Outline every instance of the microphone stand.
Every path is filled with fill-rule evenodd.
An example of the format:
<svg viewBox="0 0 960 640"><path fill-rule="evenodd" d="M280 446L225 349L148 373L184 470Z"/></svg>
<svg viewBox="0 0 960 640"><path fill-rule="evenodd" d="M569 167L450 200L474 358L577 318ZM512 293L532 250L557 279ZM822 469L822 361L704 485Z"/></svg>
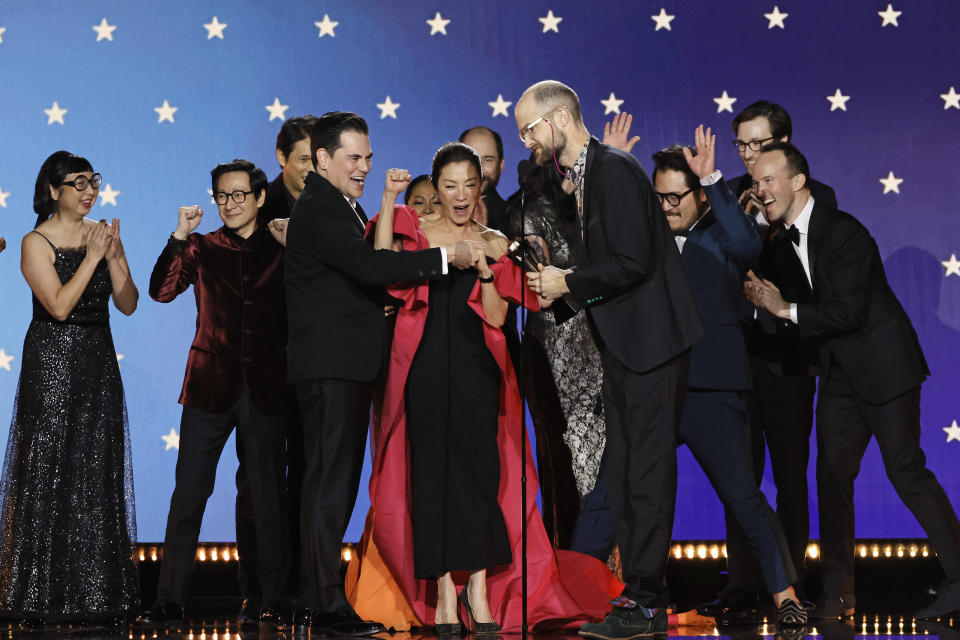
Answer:
<svg viewBox="0 0 960 640"><path fill-rule="evenodd" d="M526 504L527 490L526 451L527 446L526 415L525 380L524 362L525 358L523 348L525 337L527 310L525 304L526 281L521 285L520 308L520 354L518 370L518 384L520 392L521 466L521 507L522 511L521 534L522 560L522 637L526 640L528 632L528 563L527 552L528 540ZM528 178L521 187L520 226L520 238L525 237L525 196ZM525 279L523 271L521 276Z"/></svg>

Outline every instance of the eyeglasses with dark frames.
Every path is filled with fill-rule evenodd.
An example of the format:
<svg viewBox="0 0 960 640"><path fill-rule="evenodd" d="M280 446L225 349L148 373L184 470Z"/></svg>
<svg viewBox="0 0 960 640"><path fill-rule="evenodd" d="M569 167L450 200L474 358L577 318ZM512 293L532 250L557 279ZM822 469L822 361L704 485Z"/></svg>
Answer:
<svg viewBox="0 0 960 640"><path fill-rule="evenodd" d="M254 190L246 191L237 189L228 194L225 192L217 192L214 196L215 202L221 206L226 204L229 196L236 204L242 204L245 200L247 195L254 193Z"/></svg>
<svg viewBox="0 0 960 640"><path fill-rule="evenodd" d="M81 175L71 181L65 181L60 184L63 185L68 185L73 187L79 192L84 192L90 185L95 191L99 189L102 183L102 176L98 172L89 178Z"/></svg>
<svg viewBox="0 0 960 640"><path fill-rule="evenodd" d="M671 206L675 207L678 206L684 197L692 192L693 188L679 194L671 192L669 193L665 193L655 192L661 204L665 202Z"/></svg>
<svg viewBox="0 0 960 640"><path fill-rule="evenodd" d="M747 148L753 151L760 151L765 143L775 139L773 136L762 139L756 139L748 141L744 141L737 139L733 141L733 143L741 153Z"/></svg>

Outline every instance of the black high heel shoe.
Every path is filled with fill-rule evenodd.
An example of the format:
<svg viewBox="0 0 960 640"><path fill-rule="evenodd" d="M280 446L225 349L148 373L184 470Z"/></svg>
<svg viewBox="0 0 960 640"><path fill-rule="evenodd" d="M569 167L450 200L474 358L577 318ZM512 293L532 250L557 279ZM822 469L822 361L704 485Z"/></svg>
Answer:
<svg viewBox="0 0 960 640"><path fill-rule="evenodd" d="M468 598L467 587L465 586L458 598L461 605L465 608L466 614L464 617L469 631L475 634L496 634L500 632L501 628L499 624L495 622L477 622L474 616Z"/></svg>
<svg viewBox="0 0 960 640"><path fill-rule="evenodd" d="M454 623L435 623L434 627L436 638L454 638L461 637L463 634L461 625L458 621ZM439 595L437 604L439 605Z"/></svg>

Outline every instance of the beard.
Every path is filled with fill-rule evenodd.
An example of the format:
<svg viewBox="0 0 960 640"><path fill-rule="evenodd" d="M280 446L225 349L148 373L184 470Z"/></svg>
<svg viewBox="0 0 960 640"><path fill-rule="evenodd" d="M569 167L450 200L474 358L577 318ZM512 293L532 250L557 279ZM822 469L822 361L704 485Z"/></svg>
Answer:
<svg viewBox="0 0 960 640"><path fill-rule="evenodd" d="M546 145L539 144L534 153L538 165L543 166L550 164L555 156L559 159L564 153L567 142L566 136L561 132L551 129L552 138L552 147L550 143Z"/></svg>

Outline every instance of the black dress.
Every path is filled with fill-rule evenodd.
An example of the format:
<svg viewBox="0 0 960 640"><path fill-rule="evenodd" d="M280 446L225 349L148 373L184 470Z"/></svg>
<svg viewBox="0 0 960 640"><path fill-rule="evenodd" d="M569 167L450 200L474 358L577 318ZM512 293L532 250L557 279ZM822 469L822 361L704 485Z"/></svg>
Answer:
<svg viewBox="0 0 960 640"><path fill-rule="evenodd" d="M75 308L64 322L53 319L34 296L33 318L25 338L20 378L0 486L0 610L1 617L47 622L70 621L106 621L123 617L140 606L138 574L132 556L135 533L134 497L127 418L123 389L108 319L108 304L112 288L106 261L101 261ZM86 254L84 249L59 249L51 244L56 254L55 268L63 284L73 276Z"/></svg>
<svg viewBox="0 0 960 640"><path fill-rule="evenodd" d="M486 346L481 318L466 304L477 279L477 271L452 269L448 277L430 282L428 313L423 335L412 362L406 386L407 430L410 444L413 514L414 561L416 578L435 578L449 571L474 571L510 563L512 558L506 526L498 501L500 463L497 441L501 376L496 361Z"/></svg>

